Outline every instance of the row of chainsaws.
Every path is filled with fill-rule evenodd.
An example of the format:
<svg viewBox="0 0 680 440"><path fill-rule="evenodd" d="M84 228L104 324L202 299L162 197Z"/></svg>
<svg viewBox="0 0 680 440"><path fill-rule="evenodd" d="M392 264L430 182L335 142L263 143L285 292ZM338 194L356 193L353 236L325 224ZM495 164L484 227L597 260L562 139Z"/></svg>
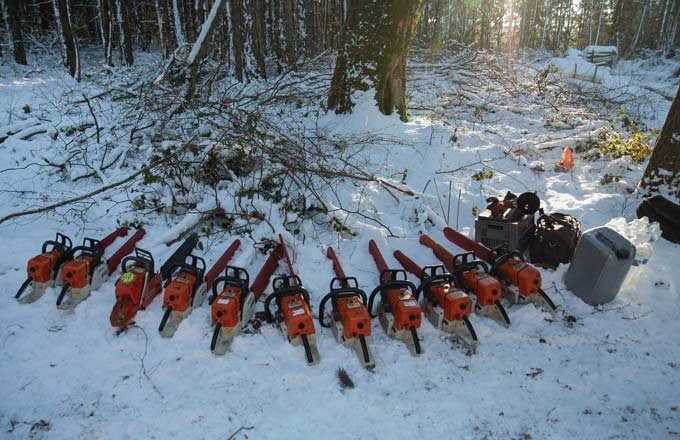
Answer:
<svg viewBox="0 0 680 440"><path fill-rule="evenodd" d="M106 281L120 267L120 276L115 284L115 302L110 317L111 326L123 329L163 291L163 314L159 327L160 336L172 337L183 320L208 297L213 331L210 347L213 353L221 355L230 349L233 339L242 332L251 321L259 325L260 319L275 325L293 346L303 346L308 365L320 361L309 293L296 273L282 235L251 285L247 269L228 265L241 243L236 239L208 271L205 260L192 253L199 239L194 233L182 243L157 271L151 253L135 247L145 234L144 229L137 230L109 259L103 253L117 238L129 235L129 228L120 228L101 240L84 238L82 246L73 247L68 236L58 233L55 239L44 243L40 254L28 260L28 277L15 296L20 303L35 303L50 287L59 289L56 304L59 309L73 309ZM504 296L512 304L532 303L554 314L556 306L542 289L540 272L528 263L521 252L488 248L447 227L444 231L445 238L469 252L455 255L426 235L420 236L420 243L430 248L441 263L421 267L399 249L392 254L404 269L389 268L377 244L371 239L369 249L379 273L379 285L368 295L359 286L357 279L346 275L336 254L330 246L326 255L332 262L335 275L319 305L318 322L322 327L330 327L337 342L355 351L363 366L371 369L376 365L370 349L371 321L376 315L387 336L404 342L413 356L423 353L419 334L423 313L433 327L458 340L474 352L479 342L470 318L472 312L495 320L507 328L511 323L501 300ZM272 285L273 292L265 297L263 311L255 313L256 306L283 258L289 274L275 276ZM407 271L419 280L419 286L408 280Z"/></svg>

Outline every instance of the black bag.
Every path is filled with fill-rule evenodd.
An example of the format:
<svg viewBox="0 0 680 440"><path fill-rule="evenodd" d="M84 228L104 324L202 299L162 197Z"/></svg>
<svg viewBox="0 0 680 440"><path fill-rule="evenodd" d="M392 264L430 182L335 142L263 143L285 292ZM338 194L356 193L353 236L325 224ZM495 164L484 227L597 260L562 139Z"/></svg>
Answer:
<svg viewBox="0 0 680 440"><path fill-rule="evenodd" d="M531 262L538 265L551 268L555 268L561 263L570 263L576 247L581 235L581 224L576 218L570 215L559 213L554 213L547 215L540 209L540 215L536 223L536 228L529 246Z"/></svg>
<svg viewBox="0 0 680 440"><path fill-rule="evenodd" d="M637 218L648 217L650 222L658 222L662 231L662 237L675 243L680 243L680 206L668 200L662 196L658 195L644 199L637 208Z"/></svg>

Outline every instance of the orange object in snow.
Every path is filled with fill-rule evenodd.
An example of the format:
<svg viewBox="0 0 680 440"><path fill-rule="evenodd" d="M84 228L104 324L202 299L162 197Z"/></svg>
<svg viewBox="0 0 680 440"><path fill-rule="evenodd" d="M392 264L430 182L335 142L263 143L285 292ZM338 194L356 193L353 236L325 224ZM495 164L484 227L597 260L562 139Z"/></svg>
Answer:
<svg viewBox="0 0 680 440"><path fill-rule="evenodd" d="M562 172L568 172L574 167L574 163L573 154L571 147L567 146L564 150L562 155L560 161L556 163L554 167L555 171Z"/></svg>

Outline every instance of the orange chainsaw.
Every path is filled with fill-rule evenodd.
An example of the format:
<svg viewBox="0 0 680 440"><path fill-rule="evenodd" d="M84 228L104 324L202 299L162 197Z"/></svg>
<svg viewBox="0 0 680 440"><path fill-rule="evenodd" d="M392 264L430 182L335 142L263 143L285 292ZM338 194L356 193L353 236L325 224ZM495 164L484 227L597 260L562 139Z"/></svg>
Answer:
<svg viewBox="0 0 680 440"><path fill-rule="evenodd" d="M308 292L302 285L300 278L296 274L282 236L279 235L281 250L287 262L289 275L276 277L273 282L273 293L267 297L264 306L267 322L276 324L285 338L294 346L303 345L308 365L319 363L320 357L317 347L315 331ZM271 307L272 303L276 304L276 311L272 314Z"/></svg>
<svg viewBox="0 0 680 440"><path fill-rule="evenodd" d="M113 327L120 328L127 326L139 310L144 310L162 290L161 274L155 272L153 257L149 252L136 247L134 256L125 257L121 263L121 276L116 283L115 292L116 302L110 315L110 322Z"/></svg>
<svg viewBox="0 0 680 440"><path fill-rule="evenodd" d="M518 251L510 251L505 247L490 249L483 245L472 240L449 227L445 227L443 232L447 239L458 246L466 250L475 252L478 257L492 264L490 273L502 281L505 295L512 304L526 304L530 302L542 309L555 315L557 308L551 299L541 288L541 274L536 268L527 263L523 254Z"/></svg>
<svg viewBox="0 0 680 440"><path fill-rule="evenodd" d="M125 243L115 254L106 260L103 256L104 251L118 237L122 237L128 235L128 228L120 228L100 241L89 238L84 238L82 246L75 247L71 250L72 258L63 265L61 272L62 288L55 305L60 309L72 309L89 296L93 292L100 287L117 268L122 259L133 251L136 243L144 237L145 229L140 229L129 239ZM64 297L68 298L64 303Z"/></svg>
<svg viewBox="0 0 680 440"><path fill-rule="evenodd" d="M60 233L56 233L55 240L45 241L42 246L42 250L40 254L30 259L27 266L28 277L21 286L15 296L18 301L23 304L28 304L37 301L44 293L48 287L54 287L61 282L61 269L64 263L70 259L72 243L70 238ZM23 296L22 295L29 286L32 290L27 294Z"/></svg>
<svg viewBox="0 0 680 440"><path fill-rule="evenodd" d="M233 266L227 266L224 275L215 279L212 288L213 295L210 299L211 309L211 320L213 327L213 336L211 342L211 351L217 355L222 355L231 348L234 337L240 334L253 316L256 304L274 272L282 255L280 243L269 256L251 287L249 287L249 274L245 269Z"/></svg>
<svg viewBox="0 0 680 440"><path fill-rule="evenodd" d="M380 300L377 307L377 315L382 326L387 335L395 339L403 341L407 346L412 355L420 355L422 351L417 330L420 328L422 317L422 310L418 302L416 295L417 290L414 284L407 280L406 271L399 269L389 269L376 243L372 239L369 243L369 250L380 273L380 285L373 290L368 300L368 309L372 317L376 316L373 311L373 306L376 295L380 294Z"/></svg>
<svg viewBox="0 0 680 440"><path fill-rule="evenodd" d="M204 260L193 255L189 255L184 262L172 265L170 269L171 274L175 275L166 287L163 305L165 312L158 330L163 337L172 337L180 324L194 309L201 306L212 287L220 272L224 271L240 245L240 240L235 240L205 275L206 265Z"/></svg>
<svg viewBox="0 0 680 440"><path fill-rule="evenodd" d="M321 326L331 328L338 343L354 350L365 368L371 369L376 365L369 349L368 343L371 335L371 317L366 308L367 296L365 292L358 287L358 282L356 278L346 276L332 247L327 248L327 257L333 261L333 265L336 276L330 283L330 291L321 301L318 315ZM328 315L324 314L326 304L330 299L332 307Z"/></svg>
<svg viewBox="0 0 680 440"><path fill-rule="evenodd" d="M510 327L511 322L501 302L502 292L502 284L490 274L488 265L483 261L476 259L474 253L470 252L455 256L424 233L420 238L420 243L432 249L435 255L456 278L459 286L469 293L475 295L475 312L481 316L490 317L506 327Z"/></svg>
<svg viewBox="0 0 680 440"><path fill-rule="evenodd" d="M474 354L479 340L469 318L474 306L469 296L457 286L457 281L454 275L447 271L443 265L435 265L422 268L398 249L393 255L407 271L422 279L415 295L418 299L420 292L423 296L422 301L424 312L433 326L442 331L453 335L469 347Z"/></svg>

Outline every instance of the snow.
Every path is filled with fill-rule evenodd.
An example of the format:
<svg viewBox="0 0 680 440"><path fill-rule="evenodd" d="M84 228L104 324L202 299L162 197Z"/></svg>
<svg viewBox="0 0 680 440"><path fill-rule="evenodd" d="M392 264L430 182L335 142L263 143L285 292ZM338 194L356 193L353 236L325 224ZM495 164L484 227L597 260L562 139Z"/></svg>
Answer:
<svg viewBox="0 0 680 440"><path fill-rule="evenodd" d="M603 46L589 45L591 46L586 46L583 50L584 53L588 55L601 54L611 54L618 55L618 49L614 46Z"/></svg>
<svg viewBox="0 0 680 440"><path fill-rule="evenodd" d="M484 208L486 196L536 190L546 210L570 213L581 220L585 229L608 224L637 245L637 258L616 300L599 307L588 306L566 289L562 279L568 267L542 271L544 289L562 309L555 318L529 305L507 308L513 324L509 330L476 315L471 318L481 341L477 354L469 357L424 321L421 332L424 355L414 359L402 343L388 339L375 320L371 345L377 366L373 373L362 369L353 352L335 343L330 330L317 327L321 363L306 367L302 350L285 342L277 330L265 323L257 333L240 335L224 358L210 354L210 310L206 305L192 312L171 340L162 339L156 331L162 315L160 297L134 319L137 325L118 337L108 323L117 273L71 313L56 310L54 289L32 305L19 305L12 297L25 277L25 262L58 230L79 242L83 236L100 237L115 229L117 221L144 220L147 233L139 246L152 251L159 266L178 245L165 245L216 205L228 212L237 204L228 187L203 196L194 212L182 217L150 212L137 215L128 205L133 193L110 192L88 204L0 224L5 252L0 255L0 278L6 294L0 296L0 388L7 397L0 402L0 427L3 438L227 438L240 429L234 438L506 438L510 439L617 438L644 439L675 438L680 430L678 387L680 379L680 348L673 340L680 331L680 275L675 267L680 247L661 238L658 226L634 218L639 195L599 180L608 171L635 183L645 166L624 159L587 161L577 152L573 172L562 174L551 170L566 145L579 145L611 126L623 129L616 116L569 101L553 107L535 86L535 66L546 67L548 60L510 66L517 74L517 91L493 74L499 66L489 57L459 67L453 59L432 66L414 57L409 64L410 122L378 113L370 92L356 94L354 114L341 116L331 113L309 116L282 103L281 128L293 121L342 140L359 137L373 140L354 154L367 172L416 195L409 196L375 182L338 181L326 198L328 207L348 209L329 213L357 235L340 234L323 223L292 215L270 201L255 199L251 204L269 220L255 225L252 234L237 237L219 232L200 239L204 249L194 251L211 265L236 237L243 242L232 263L247 268L253 278L266 258L252 243L283 231L297 271L310 293L315 313L334 273L324 249L334 246L346 272L370 293L379 278L366 246L374 238L391 266L398 265L391 252L400 249L421 265L437 262L430 251L417 243L420 233L426 233L452 251L460 251L442 236L446 221L470 236L474 229L473 207ZM59 134L39 133L24 142L11 137L0 144L0 216L98 189L103 184L94 177L71 182L63 170L30 164L69 154L67 127L81 127L90 155L98 151L88 111L57 105L63 96L97 95L99 85L86 81L75 85L61 69L46 71L29 80L16 79L8 68L0 67L0 132L11 134L43 123ZM114 129L129 117L116 101L106 96L94 102L105 142L128 141L129 134ZM639 83L655 83L664 90L677 87L677 79L660 76L653 65L671 71L665 61L637 60ZM110 182L126 176L143 163L148 140L141 139L142 147L103 172ZM649 128L660 128L671 103L663 98L639 109ZM345 368L357 387L344 391L337 385L336 368ZM88 169L89 157L64 161L67 172ZM620 64L607 73L619 82L631 82ZM471 176L478 171L493 171L491 179L478 181ZM178 149L180 143L167 138L161 146ZM140 66L153 65L154 57L140 57ZM106 253L110 255L125 241L119 238ZM24 116L20 109L27 102L34 112ZM437 180L442 205L437 199L433 178Z"/></svg>

